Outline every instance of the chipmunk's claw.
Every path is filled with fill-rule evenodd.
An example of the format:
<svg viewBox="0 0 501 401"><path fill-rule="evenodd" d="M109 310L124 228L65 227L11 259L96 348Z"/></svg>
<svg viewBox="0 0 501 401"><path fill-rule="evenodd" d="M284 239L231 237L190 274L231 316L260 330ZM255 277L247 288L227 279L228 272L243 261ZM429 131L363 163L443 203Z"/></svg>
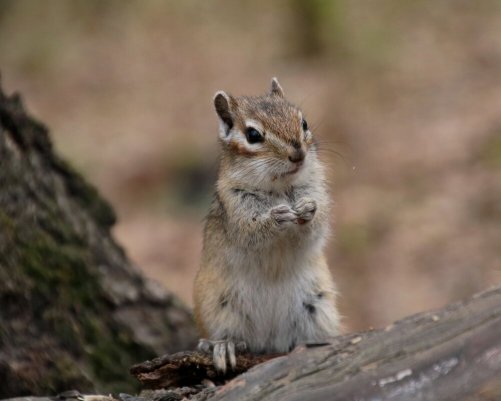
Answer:
<svg viewBox="0 0 501 401"><path fill-rule="evenodd" d="M214 340L200 339L198 345L198 350L209 354L212 350L214 365L217 371L223 374L226 373L228 365L233 371L236 367L236 351L242 352L246 349L246 345L243 341L236 344L234 342L226 340Z"/></svg>

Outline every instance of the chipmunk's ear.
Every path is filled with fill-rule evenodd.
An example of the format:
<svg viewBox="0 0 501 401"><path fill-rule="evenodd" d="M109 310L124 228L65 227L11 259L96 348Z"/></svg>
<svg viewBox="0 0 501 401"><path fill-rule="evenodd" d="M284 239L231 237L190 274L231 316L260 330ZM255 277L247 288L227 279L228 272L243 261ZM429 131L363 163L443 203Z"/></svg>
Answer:
<svg viewBox="0 0 501 401"><path fill-rule="evenodd" d="M226 134L233 127L234 121L233 123L232 106L234 103L234 99L223 91L218 91L214 97L214 105L217 113L223 125L224 123Z"/></svg>
<svg viewBox="0 0 501 401"><path fill-rule="evenodd" d="M277 78L275 77L273 77L271 82L271 86L270 95L274 95L278 96L282 98L284 97L284 93L283 89L279 83Z"/></svg>

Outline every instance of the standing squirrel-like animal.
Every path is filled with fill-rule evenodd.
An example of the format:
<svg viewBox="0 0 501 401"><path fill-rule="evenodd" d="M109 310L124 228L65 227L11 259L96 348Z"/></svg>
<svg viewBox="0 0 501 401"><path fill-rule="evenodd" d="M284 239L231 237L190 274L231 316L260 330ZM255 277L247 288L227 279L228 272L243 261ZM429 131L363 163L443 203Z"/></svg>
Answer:
<svg viewBox="0 0 501 401"><path fill-rule="evenodd" d="M195 318L201 335L206 338L200 340L199 349L213 353L215 367L223 372L236 366L235 351L240 349L258 353L288 352L300 343L322 342L339 332L339 316L335 303L335 289L323 251L329 231L329 200L323 166L317 156L317 146L308 125L299 108L288 102L278 81L274 77L269 94L257 97L234 97L221 91L216 93L214 103L220 122L219 140L222 148L220 167L215 196L206 220L201 267L196 277L194 290Z"/></svg>

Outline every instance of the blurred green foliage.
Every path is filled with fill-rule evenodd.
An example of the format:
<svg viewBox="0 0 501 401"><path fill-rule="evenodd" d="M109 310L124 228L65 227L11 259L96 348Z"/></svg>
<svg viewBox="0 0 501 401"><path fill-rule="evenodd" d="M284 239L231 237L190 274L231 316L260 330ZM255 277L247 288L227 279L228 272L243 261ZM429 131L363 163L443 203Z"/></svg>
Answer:
<svg viewBox="0 0 501 401"><path fill-rule="evenodd" d="M479 159L489 166L493 168L501 168L501 132L495 131L485 142L481 149Z"/></svg>

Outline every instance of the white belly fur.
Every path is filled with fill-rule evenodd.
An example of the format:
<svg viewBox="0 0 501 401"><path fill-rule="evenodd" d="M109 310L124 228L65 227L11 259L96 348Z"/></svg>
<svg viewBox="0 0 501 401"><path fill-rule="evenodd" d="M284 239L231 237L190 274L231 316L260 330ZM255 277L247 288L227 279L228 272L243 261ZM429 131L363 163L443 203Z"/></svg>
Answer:
<svg viewBox="0 0 501 401"><path fill-rule="evenodd" d="M306 257L303 249L290 250L290 245L284 244L283 248L277 243L273 248L258 254L248 255L242 258L242 251L227 253L227 261L231 263L228 270L230 276L232 299L231 311L224 314L224 319L219 319L211 329L214 339L218 339L231 337L234 341L245 341L251 352L286 352L299 343L321 341L338 333L339 317L333 301L334 289L326 266L318 266L318 259L311 256ZM230 268L237 264L238 268Z"/></svg>

